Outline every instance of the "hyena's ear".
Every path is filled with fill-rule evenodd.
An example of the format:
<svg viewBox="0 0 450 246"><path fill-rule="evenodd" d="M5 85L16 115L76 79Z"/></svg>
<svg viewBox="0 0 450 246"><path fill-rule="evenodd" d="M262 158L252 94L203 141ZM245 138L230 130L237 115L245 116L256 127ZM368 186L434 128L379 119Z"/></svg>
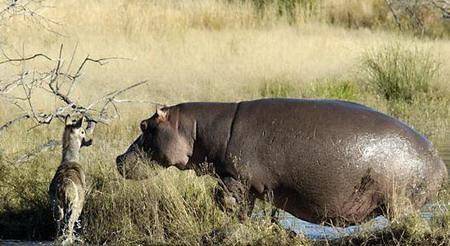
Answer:
<svg viewBox="0 0 450 246"><path fill-rule="evenodd" d="M67 126L71 126L72 124L72 120L70 115L68 114L65 118L65 125Z"/></svg>
<svg viewBox="0 0 450 246"><path fill-rule="evenodd" d="M81 128L83 123L84 117L81 117L81 118L77 120L75 124L72 126L76 128Z"/></svg>

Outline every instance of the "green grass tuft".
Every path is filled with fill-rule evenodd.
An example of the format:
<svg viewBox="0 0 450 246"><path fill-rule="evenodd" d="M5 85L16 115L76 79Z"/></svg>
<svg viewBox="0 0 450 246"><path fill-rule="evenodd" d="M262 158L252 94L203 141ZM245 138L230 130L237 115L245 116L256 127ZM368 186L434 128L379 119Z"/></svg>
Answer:
<svg viewBox="0 0 450 246"><path fill-rule="evenodd" d="M316 98L322 98L337 99L344 100L353 101L357 100L360 93L359 86L355 82L348 80L338 81L340 80L327 80L323 82L314 83L303 93L305 97Z"/></svg>
<svg viewBox="0 0 450 246"><path fill-rule="evenodd" d="M368 52L363 59L363 69L367 77L367 82L371 88L373 88L378 95L389 101L400 101L411 102L415 96L429 92L431 83L437 78L439 68L439 64L428 51L417 49L410 49L401 47L400 44L386 46L379 50Z"/></svg>
<svg viewBox="0 0 450 246"><path fill-rule="evenodd" d="M279 98L294 97L299 94L299 89L290 82L287 82L283 80L274 79L276 80L271 80L267 81L264 83L262 83L258 90L259 96L265 98Z"/></svg>

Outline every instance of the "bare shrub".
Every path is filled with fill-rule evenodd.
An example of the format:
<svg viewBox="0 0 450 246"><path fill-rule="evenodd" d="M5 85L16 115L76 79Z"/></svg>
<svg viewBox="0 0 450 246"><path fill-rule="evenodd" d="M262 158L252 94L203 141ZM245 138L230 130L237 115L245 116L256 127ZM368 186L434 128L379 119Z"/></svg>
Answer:
<svg viewBox="0 0 450 246"><path fill-rule="evenodd" d="M119 116L117 104L123 102L142 102L137 100L119 99L118 97L128 90L143 85L149 81L146 80L136 83L121 89L112 91L92 101L84 106L71 97L77 85L78 79L82 76L84 67L91 63L97 64L101 66L106 64L111 60L120 59L116 57L95 59L88 56L83 59L78 67L72 67L73 54L66 66L63 56L63 45L61 45L57 58L51 58L47 55L42 53L35 54L27 57L12 58L8 57L4 61L0 61L0 65L11 63L20 63L22 68L12 81L7 81L0 84L0 99L16 107L22 113L19 117L8 122L4 125L0 127L0 130L4 130L12 124L21 120L32 119L36 122L36 127L45 124L50 124L54 118L62 119L68 114L82 114L90 123L106 123L110 120ZM40 111L35 108L33 97L36 94L46 93L54 97L60 101L57 107L49 111ZM25 63L40 58L49 61L50 66L43 69L37 69L33 67L30 69L26 69Z"/></svg>
<svg viewBox="0 0 450 246"><path fill-rule="evenodd" d="M423 36L427 32L429 32L433 25L436 25L436 22L439 22L441 18L447 18L449 9L449 5L446 0L442 1L438 0L386 0L385 1L388 7L393 16L396 23L400 30L405 30L410 29Z"/></svg>

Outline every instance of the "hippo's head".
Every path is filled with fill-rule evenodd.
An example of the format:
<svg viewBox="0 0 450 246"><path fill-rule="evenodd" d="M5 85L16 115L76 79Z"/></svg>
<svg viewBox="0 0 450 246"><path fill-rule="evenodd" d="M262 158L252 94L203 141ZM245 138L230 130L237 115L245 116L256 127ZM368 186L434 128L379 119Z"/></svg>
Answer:
<svg viewBox="0 0 450 246"><path fill-rule="evenodd" d="M180 169L186 169L189 159L192 154L195 136L195 124L188 120L181 122L178 109L167 107L161 109L157 109L155 114L148 119L144 120L140 123L141 134L131 145L125 153L116 158L117 167L122 176L129 177L128 173L135 169L139 159L146 160L152 160L165 167L174 166Z"/></svg>

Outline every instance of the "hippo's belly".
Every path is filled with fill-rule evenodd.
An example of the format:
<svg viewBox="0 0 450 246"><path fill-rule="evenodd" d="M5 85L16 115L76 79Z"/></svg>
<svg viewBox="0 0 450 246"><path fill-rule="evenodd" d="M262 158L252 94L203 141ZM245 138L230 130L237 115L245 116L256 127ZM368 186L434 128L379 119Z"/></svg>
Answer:
<svg viewBox="0 0 450 246"><path fill-rule="evenodd" d="M372 138L368 139L361 138L355 143L342 142L334 148L326 143L310 143L311 152L306 155L310 158L304 158L305 155L293 156L286 152L284 158L272 159L260 159L256 162L248 165L248 171L252 174L251 179L255 187L264 187L257 190L264 192L273 189L276 205L302 219L314 222L319 222L337 218L345 221L360 222L377 209L385 205L396 192L401 192L396 188L401 188L406 195L420 188L426 180L426 162L400 138ZM324 147L330 151L314 151ZM347 146L344 149L338 146Z"/></svg>
<svg viewBox="0 0 450 246"><path fill-rule="evenodd" d="M445 167L435 153L430 143L419 134L399 121L360 105L333 101L318 101L298 100L286 101L269 100L261 102L255 101L241 104L235 118L227 153L228 161L236 166L236 170L242 170L240 175L248 177L253 188L261 194L273 190L275 204L300 218L315 222L336 218L357 222L361 221L382 205L388 203L393 195L401 191L420 207L430 192L436 190L444 178ZM437 181L430 182L434 177Z"/></svg>

